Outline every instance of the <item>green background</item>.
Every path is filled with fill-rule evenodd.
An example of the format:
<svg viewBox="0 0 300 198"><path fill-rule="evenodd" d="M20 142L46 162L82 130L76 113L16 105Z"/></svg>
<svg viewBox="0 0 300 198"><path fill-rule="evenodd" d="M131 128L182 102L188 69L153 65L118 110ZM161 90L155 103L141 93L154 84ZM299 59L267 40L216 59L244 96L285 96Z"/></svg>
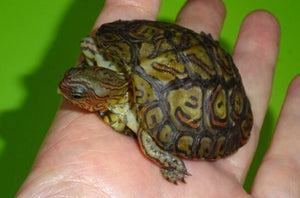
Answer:
<svg viewBox="0 0 300 198"><path fill-rule="evenodd" d="M56 94L57 85L65 70L74 65L79 53L79 40L88 34L99 12L103 6L104 1L98 0L57 0L47 1L33 0L29 1L15 0L13 1L1 1L0 24L0 54L1 58L0 65L0 79L1 85L0 96L0 197L13 197L24 180L30 169L39 148L55 114L61 97ZM251 11L257 9L266 9L273 13L281 21L282 35L280 51L275 77L272 95L264 124L258 149L244 187L249 190L258 166L269 144L284 97L288 84L295 75L300 72L299 63L300 29L299 18L300 3L296 0L250 0L230 0L225 1L227 9L227 16L221 38L221 44L231 52L242 20ZM185 1L181 0L164 0L159 17L160 20L174 21L176 14Z"/></svg>

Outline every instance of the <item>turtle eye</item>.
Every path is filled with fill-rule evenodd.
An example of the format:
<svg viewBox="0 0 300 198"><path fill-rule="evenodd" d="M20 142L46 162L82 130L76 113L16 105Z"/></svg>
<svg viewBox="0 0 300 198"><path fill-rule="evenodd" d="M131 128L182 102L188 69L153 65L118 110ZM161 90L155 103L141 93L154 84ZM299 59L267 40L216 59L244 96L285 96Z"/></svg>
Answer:
<svg viewBox="0 0 300 198"><path fill-rule="evenodd" d="M72 98L76 100L79 100L83 98L83 96L77 93L76 94L72 94Z"/></svg>
<svg viewBox="0 0 300 198"><path fill-rule="evenodd" d="M75 100L79 100L84 98L86 94L86 89L82 86L77 86L71 91L70 96Z"/></svg>

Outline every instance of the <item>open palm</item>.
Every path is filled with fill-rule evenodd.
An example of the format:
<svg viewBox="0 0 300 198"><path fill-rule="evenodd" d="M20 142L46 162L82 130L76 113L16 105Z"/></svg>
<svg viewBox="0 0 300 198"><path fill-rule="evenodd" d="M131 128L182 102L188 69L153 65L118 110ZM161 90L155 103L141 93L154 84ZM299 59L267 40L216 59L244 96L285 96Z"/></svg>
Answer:
<svg viewBox="0 0 300 198"><path fill-rule="evenodd" d="M248 195L242 187L246 175L257 145L259 134L265 114L270 94L274 68L276 63L280 34L278 22L271 14L263 11L257 11L248 15L242 24L233 55L234 61L239 69L248 95L252 105L254 117L254 125L249 142L232 156L213 162L185 160L186 167L192 175L186 177L187 184L180 183L176 186L163 178L157 166L145 158L139 149L135 139L116 133L108 126L103 123L96 114L87 113L63 101L54 122L44 142L31 172L19 192L18 197L162 197L199 197L203 198L226 197L276 197L300 197L299 166L300 160L297 154L300 146L293 142L300 137L300 124L295 121L300 118L299 109L296 104L300 102L296 95L300 98L300 77L296 78L289 91L272 144L260 168L253 187L252 194ZM177 23L198 32L210 32L216 40L221 30L226 11L223 4L218 0L189 0L178 16ZM93 31L102 24L119 19L144 19L155 20L161 3L159 0L126 0L122 1L114 0L108 0L94 27ZM287 126L294 132L292 137L289 131L283 131ZM293 149L288 146L291 144L295 145Z"/></svg>

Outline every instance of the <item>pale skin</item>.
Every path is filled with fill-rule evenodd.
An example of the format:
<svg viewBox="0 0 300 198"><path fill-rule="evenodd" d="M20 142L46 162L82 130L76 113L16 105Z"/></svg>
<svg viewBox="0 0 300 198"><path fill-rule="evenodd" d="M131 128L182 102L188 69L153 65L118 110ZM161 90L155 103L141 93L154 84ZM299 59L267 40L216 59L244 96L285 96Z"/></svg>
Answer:
<svg viewBox="0 0 300 198"><path fill-rule="evenodd" d="M254 125L249 142L232 156L213 162L183 160L188 170L192 175L185 178L187 185L180 182L177 186L165 180L162 176L158 167L143 156L135 140L115 132L108 126L103 123L95 113L88 113L68 103L63 101L54 121L41 148L31 171L18 193L17 198L30 197L178 197L225 198L239 197L272 198L276 197L293 198L300 197L300 143L300 76L296 77L292 82L288 90L271 144L260 166L252 187L251 193L247 194L242 187L259 139L260 131L267 108L278 51L280 32L278 23L274 16L264 11L255 11L248 15L241 26L240 32L236 42L233 54L234 61L239 69L252 106L254 117ZM198 32L202 31L209 32L217 39L221 30L226 11L224 5L218 0L189 0L178 16L176 23ZM156 20L160 4L160 0L107 0L105 5L96 22L93 31L103 23L118 20L143 19Z"/></svg>

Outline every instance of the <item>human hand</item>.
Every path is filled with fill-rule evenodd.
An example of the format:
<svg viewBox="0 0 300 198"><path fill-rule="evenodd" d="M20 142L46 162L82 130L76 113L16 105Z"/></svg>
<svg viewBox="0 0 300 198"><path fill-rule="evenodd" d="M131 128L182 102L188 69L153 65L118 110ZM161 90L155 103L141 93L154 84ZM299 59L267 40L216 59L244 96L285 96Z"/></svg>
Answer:
<svg viewBox="0 0 300 198"><path fill-rule="evenodd" d="M264 118L270 94L273 75L277 57L279 38L279 24L273 16L263 11L259 11L249 14L242 25L236 44L233 55L234 60L241 73L245 88L251 102L254 116L254 125L249 142L233 155L215 162L185 160L186 167L193 176L186 178L187 184L175 185L166 181L161 175L159 168L144 157L140 151L134 139L118 134L102 122L97 115L85 112L67 103L63 102L42 146L32 170L19 192L18 197L64 197L171 197L250 197L242 188L243 183L256 148L262 123ZM289 90L272 143L257 174L252 190L251 197L300 197L300 192L300 160L299 155L300 147L297 141L300 137L300 125L299 121L300 103L300 77L294 80ZM219 0L189 0L178 16L177 23L198 32L202 31L211 33L216 40L222 28L225 13L225 8ZM108 0L93 29L95 31L101 24L119 19L144 19L155 20L159 9L160 1L132 0L117 1L113 0Z"/></svg>

